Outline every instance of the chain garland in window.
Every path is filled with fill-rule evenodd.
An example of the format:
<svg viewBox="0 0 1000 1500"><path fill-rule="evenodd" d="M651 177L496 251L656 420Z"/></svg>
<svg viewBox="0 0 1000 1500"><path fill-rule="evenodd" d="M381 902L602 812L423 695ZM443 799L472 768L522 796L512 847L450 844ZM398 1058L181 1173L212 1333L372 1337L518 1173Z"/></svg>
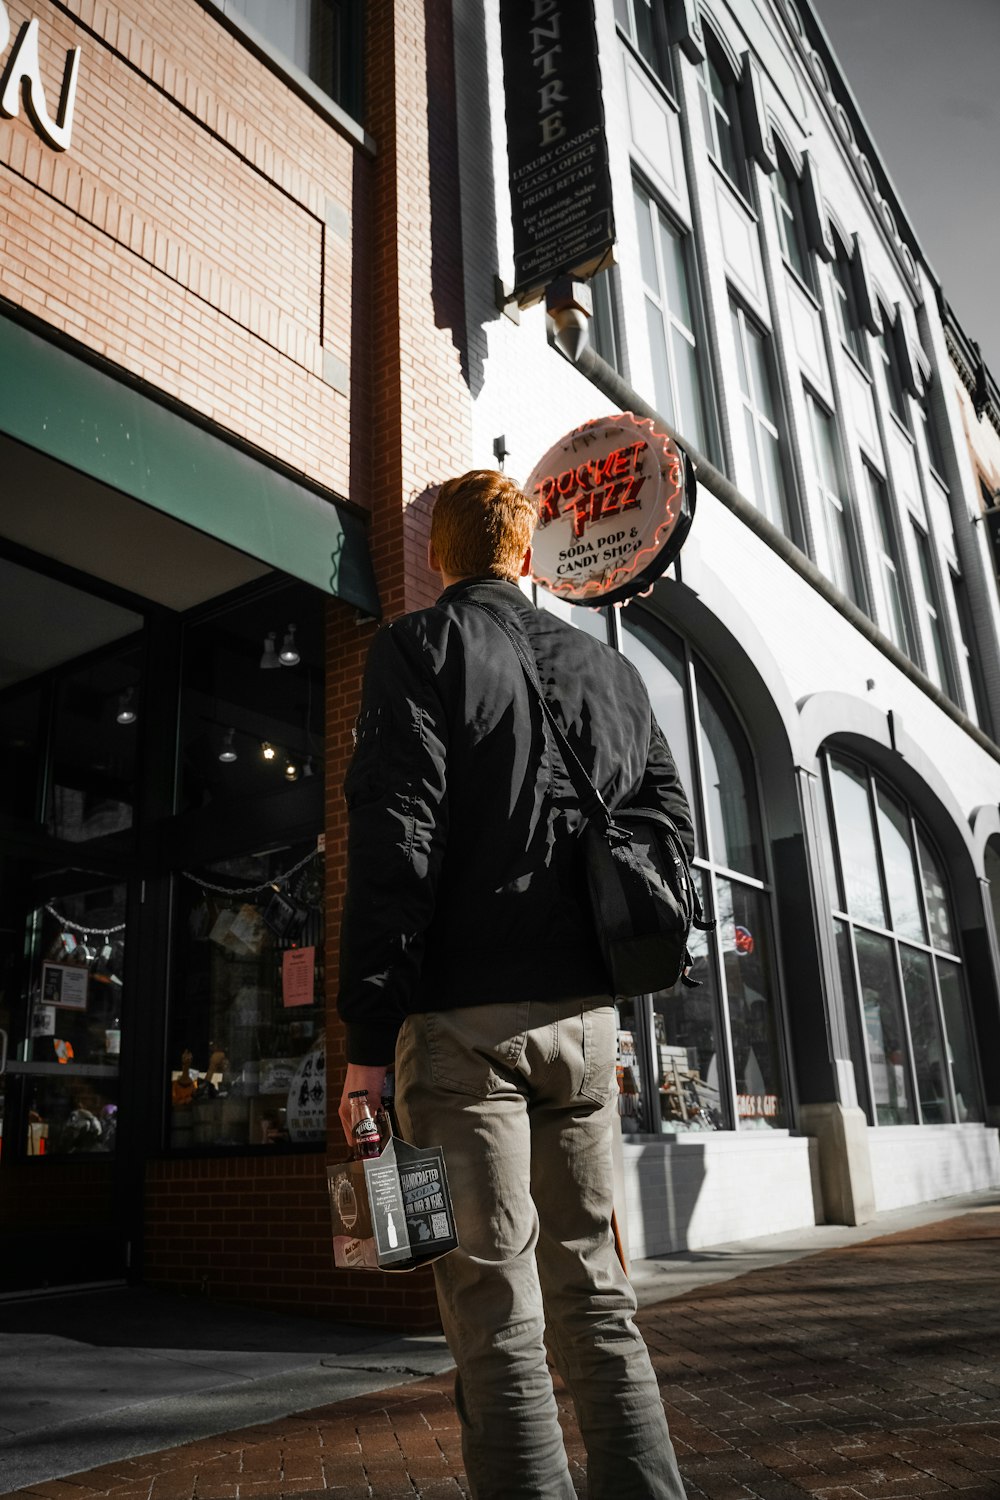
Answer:
<svg viewBox="0 0 1000 1500"><path fill-rule="evenodd" d="M314 849L287 871L282 874L272 877L257 885L237 888L223 886L209 882L189 871L180 871L183 876L202 889L227 896L257 895L286 883L296 874L319 855L320 851Z"/></svg>

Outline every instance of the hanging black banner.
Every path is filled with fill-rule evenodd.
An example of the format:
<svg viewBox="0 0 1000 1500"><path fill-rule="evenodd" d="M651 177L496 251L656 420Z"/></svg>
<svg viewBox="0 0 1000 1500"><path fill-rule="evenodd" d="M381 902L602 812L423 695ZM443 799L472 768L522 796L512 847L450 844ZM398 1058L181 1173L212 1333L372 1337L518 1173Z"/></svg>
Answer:
<svg viewBox="0 0 1000 1500"><path fill-rule="evenodd" d="M539 299L545 287L562 274L586 277L609 263L615 237L593 0L501 0L500 10L515 261L514 295L523 307Z"/></svg>

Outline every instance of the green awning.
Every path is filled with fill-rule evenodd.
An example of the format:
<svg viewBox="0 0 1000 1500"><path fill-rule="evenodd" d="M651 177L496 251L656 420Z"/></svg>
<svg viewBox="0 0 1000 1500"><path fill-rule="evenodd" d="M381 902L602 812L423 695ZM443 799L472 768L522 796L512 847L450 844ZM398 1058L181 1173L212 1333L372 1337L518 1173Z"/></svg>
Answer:
<svg viewBox="0 0 1000 1500"><path fill-rule="evenodd" d="M364 524L357 515L146 396L133 387L9 319L0 317L0 431L254 558L339 597L374 618L382 613Z"/></svg>

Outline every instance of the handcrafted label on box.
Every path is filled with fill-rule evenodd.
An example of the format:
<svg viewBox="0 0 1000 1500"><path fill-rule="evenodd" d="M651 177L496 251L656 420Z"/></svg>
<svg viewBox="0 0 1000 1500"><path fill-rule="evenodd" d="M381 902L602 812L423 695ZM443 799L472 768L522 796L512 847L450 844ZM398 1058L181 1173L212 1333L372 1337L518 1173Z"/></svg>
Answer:
<svg viewBox="0 0 1000 1500"><path fill-rule="evenodd" d="M378 1157L328 1166L335 1264L343 1268L410 1270L455 1248L458 1244L442 1149L434 1147L421 1148L392 1137Z"/></svg>

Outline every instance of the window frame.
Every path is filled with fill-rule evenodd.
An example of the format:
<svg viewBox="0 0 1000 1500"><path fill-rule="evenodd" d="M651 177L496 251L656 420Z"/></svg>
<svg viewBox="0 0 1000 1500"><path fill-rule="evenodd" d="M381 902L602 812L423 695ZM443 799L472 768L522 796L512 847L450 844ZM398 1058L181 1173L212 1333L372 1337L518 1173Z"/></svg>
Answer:
<svg viewBox="0 0 1000 1500"><path fill-rule="evenodd" d="M869 507L874 525L873 530L878 549L880 586L887 633L899 650L914 660L916 633L913 626L911 599L903 547L887 483L867 460L862 459ZM893 598L898 601L898 623L900 639L890 624L894 619ZM892 588L888 586L887 579L892 579Z"/></svg>
<svg viewBox="0 0 1000 1500"><path fill-rule="evenodd" d="M693 782L691 796L697 851L691 864L704 883L706 918L715 918L720 908L718 884L720 880L758 895L764 903L764 918L769 953L768 972L774 1052L785 1124L769 1128L781 1133L792 1129L796 1111L794 1076L789 1064L789 1045L774 890L774 876L759 763L746 725L718 677L685 636L680 636L656 609L634 600L618 621L622 638L629 626L629 609L640 622L639 640L651 652L656 641L679 663L689 767ZM759 842L759 874L732 868L714 847L703 742L702 698L717 694L745 743L749 761L745 771L745 788L753 798L752 825ZM726 952L721 941L709 933L708 952L717 1001L714 1018L717 1038L726 1055L719 1059L719 1074L725 1078L729 1097L720 1100L724 1118L720 1129L737 1133L751 1128L740 1124L730 991L726 978ZM649 1086L659 1074L653 1038L653 997L635 1001L637 1022L643 1015L650 1055L645 1060L644 1095L649 1100L657 1091ZM652 1134L661 1140L665 1136L658 1123ZM704 678L712 685L706 691Z"/></svg>
<svg viewBox="0 0 1000 1500"><path fill-rule="evenodd" d="M748 191L746 161L737 88L737 79L720 41L707 24L704 28L704 59L696 68L701 97L701 106L708 154L726 180L745 201ZM719 82L718 93L712 86L712 74ZM731 159L732 171L726 162ZM728 153L722 142L729 146Z"/></svg>
<svg viewBox="0 0 1000 1500"><path fill-rule="evenodd" d="M691 233L677 223L657 196L637 174L632 179L634 209L638 215L641 198L646 200L658 284L655 289L648 285L640 263L640 280L645 311L651 306L659 313L665 347L671 411L663 413L695 446L710 455L714 447L712 409L700 350L704 347L700 292ZM701 432L697 432L697 423L692 421L690 433L681 400L673 338L675 330L693 351L698 400L700 404ZM661 241L661 223L663 230L677 240L693 328L688 325L668 300L670 282L664 265ZM655 396L655 368L647 334L650 374Z"/></svg>
<svg viewBox="0 0 1000 1500"><path fill-rule="evenodd" d="M674 77L671 49L663 0L637 0L614 0L614 17L618 31L625 38L631 49L649 72L673 99L677 91ZM648 51L640 36L640 28L636 19L638 7L644 5L648 8L650 21L650 45Z"/></svg>
<svg viewBox="0 0 1000 1500"><path fill-rule="evenodd" d="M924 662L928 677L935 681L935 672L945 680L934 682L954 703L960 703L951 654L945 607L941 595L934 557L934 549L930 532L911 516L911 523L918 563L920 590L918 601L924 616L935 659Z"/></svg>
<svg viewBox="0 0 1000 1500"><path fill-rule="evenodd" d="M770 174L769 185L777 222L778 236L784 264L809 291L815 295L815 279L814 258L806 234L799 175L790 156L780 141L775 141L776 170Z"/></svg>
<svg viewBox="0 0 1000 1500"><path fill-rule="evenodd" d="M815 481L823 514L825 534L833 568L830 579L860 608L867 609L858 543L856 517L835 416L805 381L804 393ZM831 490L825 474L817 422L821 419L829 425L834 463L837 470L838 490ZM838 556L846 568L847 580L838 577Z"/></svg>
<svg viewBox="0 0 1000 1500"><path fill-rule="evenodd" d="M741 405L753 424L756 452L749 455L755 463L755 472L763 476L765 471L759 428L763 426L777 445L779 468L782 478L783 493L778 499L778 517L772 513L772 507L765 496L752 497L757 507L778 530L794 541L798 537L798 519L794 487L790 480L787 429L776 360L771 332L751 314L732 293L730 299L731 320L738 326L737 354L739 370L745 372L750 391L745 391L738 380ZM780 427L759 405L746 331L748 326L762 341L765 365L770 385L770 395Z"/></svg>
<svg viewBox="0 0 1000 1500"><path fill-rule="evenodd" d="M872 336L884 370L889 409L906 434L912 438L912 418L908 409L906 392L895 344L894 321L883 300L878 297L877 304L882 324L882 331Z"/></svg>
<svg viewBox="0 0 1000 1500"><path fill-rule="evenodd" d="M865 372L870 373L863 327L861 322L854 283L850 252L838 233L833 229L834 253L830 266L830 277L836 315L836 328L841 344Z"/></svg>

